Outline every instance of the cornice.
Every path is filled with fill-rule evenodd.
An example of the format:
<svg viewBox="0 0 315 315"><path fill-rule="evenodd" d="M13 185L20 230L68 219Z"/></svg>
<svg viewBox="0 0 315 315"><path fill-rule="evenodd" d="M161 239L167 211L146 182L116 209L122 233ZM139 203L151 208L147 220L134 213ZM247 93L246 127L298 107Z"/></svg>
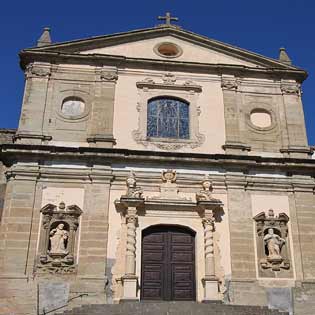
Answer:
<svg viewBox="0 0 315 315"><path fill-rule="evenodd" d="M199 46L219 52L224 54L260 65L265 66L275 66L281 68L299 69L296 67L291 65L285 64L279 60L268 57L262 55L248 50L201 35L188 30L183 29L173 25L160 25L160 26L106 35L92 37L88 38L57 43L42 47L37 47L29 48L29 50L36 51L45 51L49 50L61 52L71 52L69 53L91 50L99 48L128 43L166 36L172 36L181 40L186 41Z"/></svg>
<svg viewBox="0 0 315 315"><path fill-rule="evenodd" d="M302 82L307 78L307 73L303 70L296 68L268 67L250 67L242 65L220 64L215 64L192 62L187 62L171 60L163 60L140 58L134 58L116 55L94 54L88 54L68 53L49 51L24 50L19 53L21 59L20 64L24 71L28 65L34 62L44 62L54 64L77 64L88 65L96 67L109 66L117 67L119 69L129 68L146 69L151 69L165 71L166 68L169 71L202 73L221 75L225 74L232 75L239 77L260 77L278 79L293 79Z"/></svg>
<svg viewBox="0 0 315 315"><path fill-rule="evenodd" d="M163 152L109 148L77 147L79 148L42 145L10 144L4 144L0 146L0 158L5 165L11 165L19 161L24 161L41 163L43 161L64 161L69 159L70 163L83 162L89 165L101 165L115 163L127 163L134 162L140 164L144 162L153 164L157 163L159 164L164 163L178 165L179 162L183 165L194 165L212 167L220 167L232 172L247 172L252 169L259 170L275 170L292 174L307 174L307 176L315 176L315 160L311 159L290 158L251 156L242 155L220 154L183 153L177 152Z"/></svg>

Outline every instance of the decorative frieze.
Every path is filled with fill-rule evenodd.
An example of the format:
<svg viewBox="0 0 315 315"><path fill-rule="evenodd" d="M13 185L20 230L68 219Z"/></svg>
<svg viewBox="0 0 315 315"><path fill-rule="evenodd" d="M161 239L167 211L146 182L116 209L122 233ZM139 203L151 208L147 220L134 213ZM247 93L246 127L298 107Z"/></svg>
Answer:
<svg viewBox="0 0 315 315"><path fill-rule="evenodd" d="M265 269L270 269L275 272L278 272L282 269L290 269L290 264L287 247L288 247L288 228L287 224L289 220L289 218L285 213L281 213L277 216L274 215L274 212L271 208L266 215L265 211L260 213L254 217L256 224L257 242L258 256L260 268Z"/></svg>
<svg viewBox="0 0 315 315"><path fill-rule="evenodd" d="M64 202L61 202L58 207L52 204L48 204L41 209L42 217L40 240L39 253L37 267L38 272L61 273L71 273L76 270L75 259L75 244L77 237L77 232L79 224L79 218L83 211L76 205L66 206Z"/></svg>

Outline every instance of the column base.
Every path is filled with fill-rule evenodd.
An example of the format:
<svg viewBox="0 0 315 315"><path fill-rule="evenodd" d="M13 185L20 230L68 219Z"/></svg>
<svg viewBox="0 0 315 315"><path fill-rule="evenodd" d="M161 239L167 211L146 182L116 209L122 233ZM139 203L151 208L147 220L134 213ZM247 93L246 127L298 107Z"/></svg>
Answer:
<svg viewBox="0 0 315 315"><path fill-rule="evenodd" d="M123 289L123 297L121 300L122 302L126 302L135 301L135 302L139 301L139 299L137 295L138 287L138 277L133 275L126 275L122 277Z"/></svg>
<svg viewBox="0 0 315 315"><path fill-rule="evenodd" d="M206 303L217 303L222 300L221 299L219 295L219 284L217 279L212 277L210 278L205 278L203 279L204 285L204 298L203 302Z"/></svg>

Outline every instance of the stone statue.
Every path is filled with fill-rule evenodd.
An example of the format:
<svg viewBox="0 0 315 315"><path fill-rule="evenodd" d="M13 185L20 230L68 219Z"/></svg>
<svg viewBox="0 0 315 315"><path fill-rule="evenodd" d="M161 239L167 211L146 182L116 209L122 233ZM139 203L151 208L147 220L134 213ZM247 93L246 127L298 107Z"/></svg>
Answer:
<svg viewBox="0 0 315 315"><path fill-rule="evenodd" d="M204 188L197 193L196 194L196 200L197 202L204 201L209 201L213 199L212 196L212 183L211 183L209 175L205 175L204 179L202 182L202 187Z"/></svg>
<svg viewBox="0 0 315 315"><path fill-rule="evenodd" d="M142 191L141 187L137 187L135 174L131 171L129 175L126 180L127 189L126 193L127 194L122 197L129 198L142 198L143 190Z"/></svg>
<svg viewBox="0 0 315 315"><path fill-rule="evenodd" d="M51 230L50 235L50 243L51 245L50 250L50 254L67 254L66 246L66 242L69 236L69 232L64 229L64 224L60 223L57 227Z"/></svg>
<svg viewBox="0 0 315 315"><path fill-rule="evenodd" d="M273 260L277 260L282 259L281 254L281 249L284 244L285 244L285 240L278 235L274 233L274 229L273 228L269 228L267 233L264 238L264 242L267 247L268 251L268 259Z"/></svg>

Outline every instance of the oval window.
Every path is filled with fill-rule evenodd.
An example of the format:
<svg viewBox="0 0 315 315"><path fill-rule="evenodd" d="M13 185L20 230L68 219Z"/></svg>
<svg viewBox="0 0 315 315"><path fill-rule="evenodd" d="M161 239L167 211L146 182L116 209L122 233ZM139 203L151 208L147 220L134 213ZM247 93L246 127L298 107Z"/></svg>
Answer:
<svg viewBox="0 0 315 315"><path fill-rule="evenodd" d="M174 58L180 56L182 53L182 49L177 45L173 43L168 42L164 42L157 45L154 50L159 55L163 57L172 58Z"/></svg>
<svg viewBox="0 0 315 315"><path fill-rule="evenodd" d="M250 120L253 125L260 128L267 128L271 126L272 122L271 114L268 112L264 110L255 110L251 112L250 116Z"/></svg>
<svg viewBox="0 0 315 315"><path fill-rule="evenodd" d="M74 97L72 98L68 98L63 101L61 109L62 114L67 115L65 116L70 116L74 117L79 116L83 114L85 110L85 103L81 99Z"/></svg>

